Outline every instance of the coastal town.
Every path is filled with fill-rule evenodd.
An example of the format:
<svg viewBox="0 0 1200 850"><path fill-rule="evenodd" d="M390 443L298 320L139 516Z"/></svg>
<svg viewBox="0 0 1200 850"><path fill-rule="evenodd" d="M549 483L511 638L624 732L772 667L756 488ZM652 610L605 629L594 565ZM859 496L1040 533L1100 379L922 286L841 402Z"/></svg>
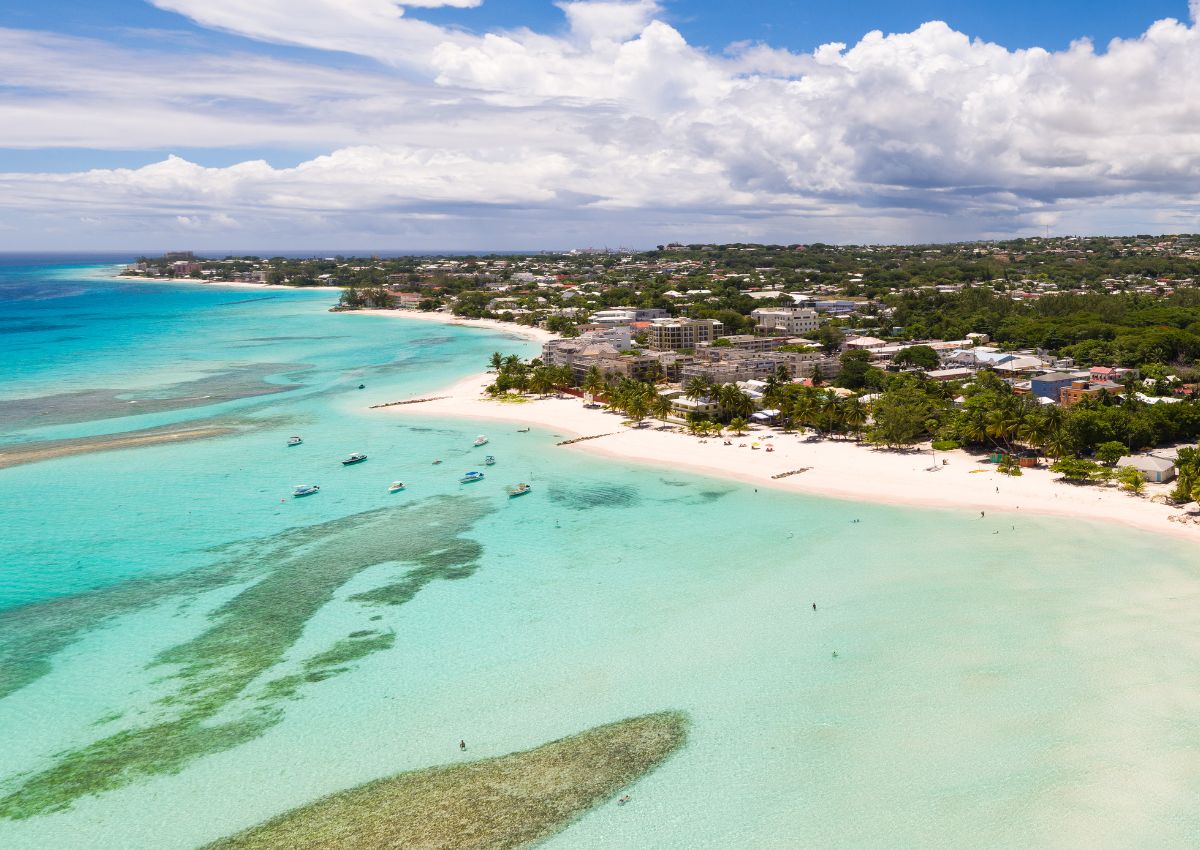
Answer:
<svg viewBox="0 0 1200 850"><path fill-rule="evenodd" d="M337 310L391 313L531 332L542 342L541 354L528 362L497 352L490 377L474 391L492 399L576 397L588 408L618 413L631 428L681 433L781 458L772 437L799 431L814 438L888 450L977 459L981 467L1014 479L1028 473L1180 507L1193 506L1200 495L1200 461L1193 446L1200 433L1200 323L1194 319L1200 302L1200 236L1035 239L936 246L838 246L664 245L651 252L580 251L563 254L463 257L200 259L188 252L141 260L125 273L140 277L197 279L258 286L330 286L342 290ZM1170 519L1191 524L1194 516L1186 509Z"/></svg>

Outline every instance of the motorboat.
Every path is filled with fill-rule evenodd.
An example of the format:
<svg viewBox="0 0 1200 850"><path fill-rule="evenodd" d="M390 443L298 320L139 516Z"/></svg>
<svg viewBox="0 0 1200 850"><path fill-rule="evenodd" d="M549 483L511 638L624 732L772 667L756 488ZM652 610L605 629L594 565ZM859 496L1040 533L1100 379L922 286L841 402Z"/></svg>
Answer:
<svg viewBox="0 0 1200 850"><path fill-rule="evenodd" d="M488 466L495 465L496 461L495 457L491 455L487 455L484 460L484 464Z"/></svg>
<svg viewBox="0 0 1200 850"><path fill-rule="evenodd" d="M462 476L459 483L471 483L483 480L485 477L485 473L478 471L469 471Z"/></svg>
<svg viewBox="0 0 1200 850"><path fill-rule="evenodd" d="M527 483L521 483L507 488L508 497L513 498L525 495L531 491L531 486Z"/></svg>
<svg viewBox="0 0 1200 850"><path fill-rule="evenodd" d="M367 454L355 452L341 461L343 466L347 466L357 464L367 460Z"/></svg>
<svg viewBox="0 0 1200 850"><path fill-rule="evenodd" d="M287 443L288 446L294 446L302 444L303 440L300 436L292 436L288 438Z"/></svg>
<svg viewBox="0 0 1200 850"><path fill-rule="evenodd" d="M436 460L432 461L432 465L440 465L443 461L440 459L434 459Z"/></svg>
<svg viewBox="0 0 1200 850"><path fill-rule="evenodd" d="M312 484L308 485L298 485L293 488L293 497L298 498L311 495L317 493L320 489L319 485Z"/></svg>
<svg viewBox="0 0 1200 850"><path fill-rule="evenodd" d="M479 435L473 442L474 447L479 447L485 445L489 442L487 435Z"/></svg>
<svg viewBox="0 0 1200 850"><path fill-rule="evenodd" d="M388 493L396 493L405 490L406 486L403 481L395 481L390 484L388 488Z"/></svg>
<svg viewBox="0 0 1200 850"><path fill-rule="evenodd" d="M517 433L527 433L531 430L529 427L525 427L527 428L518 429Z"/></svg>

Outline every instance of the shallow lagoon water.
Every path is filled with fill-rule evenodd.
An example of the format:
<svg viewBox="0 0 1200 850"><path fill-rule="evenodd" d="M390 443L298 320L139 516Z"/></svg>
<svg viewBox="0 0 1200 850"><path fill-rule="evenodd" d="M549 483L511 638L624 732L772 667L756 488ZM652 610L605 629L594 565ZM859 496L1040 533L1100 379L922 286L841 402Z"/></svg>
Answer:
<svg viewBox="0 0 1200 850"><path fill-rule="evenodd" d="M54 329L32 328L18 372L0 393L7 399L100 387L161 388L249 363L304 364L285 393L175 411L58 426L68 436L235 414L247 429L234 437L65 458L1 471L0 639L16 639L29 682L0 701L0 791L19 818L0 819L0 845L27 848L192 848L327 793L399 771L455 761L460 737L474 758L521 750L616 719L668 709L687 710L693 722L687 747L632 789L632 805L600 807L546 844L553 848L1196 847L1199 834L1200 583L1191 549L1141 533L1053 519L913 510L786 495L734 483L603 461L554 446L554 434L494 424L485 451L469 445L482 426L364 412L365 404L420 394L480 367L492 350L530 352L529 344L474 331L327 313L329 293L286 292L228 307L258 293L105 281L94 269L5 271L13 290L24 279L81 293L16 302L26 324L75 324L94 341L66 364ZM234 742L210 739L181 762L138 751L148 769L81 796L38 793L38 780L69 763L84 773L95 744L183 717L203 701L202 728L262 719ZM486 452L500 460L480 485L456 483ZM298 592L247 595L284 569ZM508 501L503 484L532 479L534 494ZM294 483L321 483L317 497L286 499ZM31 653L22 638L36 632L55 652ZM359 449L372 459L343 469L337 459ZM410 484L404 494L385 493L396 477ZM304 434L304 446L284 448L289 433Z"/></svg>

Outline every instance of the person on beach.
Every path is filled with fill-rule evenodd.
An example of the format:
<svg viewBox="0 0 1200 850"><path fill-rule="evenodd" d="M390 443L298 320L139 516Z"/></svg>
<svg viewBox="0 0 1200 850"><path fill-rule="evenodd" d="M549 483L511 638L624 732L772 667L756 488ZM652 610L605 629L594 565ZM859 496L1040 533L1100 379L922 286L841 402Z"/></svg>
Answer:
<svg viewBox="0 0 1200 850"><path fill-rule="evenodd" d="M981 518L983 518L985 517L985 513L986 512L982 511L980 513Z"/></svg>
<svg viewBox="0 0 1200 850"><path fill-rule="evenodd" d="M815 611L817 610L817 606L815 602L813 602L812 605L812 610Z"/></svg>

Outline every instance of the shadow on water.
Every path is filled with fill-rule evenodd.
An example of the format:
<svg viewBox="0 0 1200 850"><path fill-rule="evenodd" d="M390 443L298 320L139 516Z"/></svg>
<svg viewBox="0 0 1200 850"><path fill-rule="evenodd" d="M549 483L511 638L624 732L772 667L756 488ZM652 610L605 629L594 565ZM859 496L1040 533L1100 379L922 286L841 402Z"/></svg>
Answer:
<svg viewBox="0 0 1200 850"><path fill-rule="evenodd" d="M49 673L53 656L83 634L110 619L170 599L187 600L217 588L248 582L253 583L208 614L209 625L200 635L163 651L150 666L162 670L170 692L156 703L150 722L117 732L85 746L59 753L47 769L7 781L0 802L0 817L20 819L64 809L80 797L118 788L146 777L178 771L195 758L226 750L257 737L282 718L281 700L294 696L305 683L320 681L348 669L351 662L392 646L394 635L363 628L300 663L300 670L251 686L286 657L309 621L345 583L369 568L392 564L395 573L381 585L351 598L370 612L370 606L404 604L430 582L467 578L477 569L481 545L462 536L492 510L482 498L443 496L408 505L374 510L230 547L216 564L181 575L132 581L98 591L57 599L0 612L0 698Z"/></svg>
<svg viewBox="0 0 1200 850"><path fill-rule="evenodd" d="M628 485L595 481L588 483L574 483L568 484L556 482L548 486L547 493L551 501L570 510L585 511L601 508L612 508L616 509L634 507L640 502L641 496L636 488Z"/></svg>

